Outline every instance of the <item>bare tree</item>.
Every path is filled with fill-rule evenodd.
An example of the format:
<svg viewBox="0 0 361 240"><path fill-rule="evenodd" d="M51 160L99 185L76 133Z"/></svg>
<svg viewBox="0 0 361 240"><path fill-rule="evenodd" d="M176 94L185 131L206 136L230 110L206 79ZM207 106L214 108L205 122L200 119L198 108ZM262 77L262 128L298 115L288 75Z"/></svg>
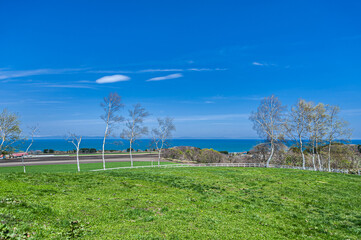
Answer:
<svg viewBox="0 0 361 240"><path fill-rule="evenodd" d="M29 127L31 137L31 141L26 150L24 154L23 156L22 154L22 161L24 173L26 173L26 168L24 158L25 154L26 156L28 152L32 145L34 141L34 137L36 133L37 135L38 130L38 126L31 126L33 127Z"/></svg>
<svg viewBox="0 0 361 240"><path fill-rule="evenodd" d="M302 166L304 170L306 167L306 162L304 152L303 150L304 146L303 140L307 137L307 130L311 119L312 103L307 103L304 99L300 99L291 109L290 113L289 113L286 125L286 131L287 137L294 141L298 147L302 156Z"/></svg>
<svg viewBox="0 0 361 240"><path fill-rule="evenodd" d="M158 123L158 127L153 129L152 131L152 135L155 146L158 152L158 166L160 166L160 161L162 149L164 148L167 143L167 139L168 141L172 136L172 132L176 130L174 123L172 118L167 117L163 119L161 118L157 118Z"/></svg>
<svg viewBox="0 0 361 240"><path fill-rule="evenodd" d="M116 115L119 111L124 105L121 102L121 97L116 93L110 93L108 97L104 97L104 99L102 103L101 102L101 107L103 107L104 111L104 115L101 115L101 119L105 122L106 125L105 130L102 147L102 155L103 167L104 171L106 169L105 162L105 148L106 138L111 134L115 124L120 122L124 119L120 116Z"/></svg>
<svg viewBox="0 0 361 240"><path fill-rule="evenodd" d="M0 136L1 140L0 141L0 154L5 150L9 149L13 144L19 140L20 140L20 136L21 132L20 125L19 117L17 114L9 112L6 108L0 114Z"/></svg>
<svg viewBox="0 0 361 240"><path fill-rule="evenodd" d="M326 118L326 130L327 134L326 138L328 143L328 171L331 172L331 149L332 143L336 140L348 140L350 139L352 134L352 130L348 128L348 123L339 117L340 107L336 106L327 106L326 109L327 113Z"/></svg>
<svg viewBox="0 0 361 240"><path fill-rule="evenodd" d="M283 138L284 130L284 118L283 113L285 108L279 99L273 95L272 96L264 98L261 103L256 112L253 112L250 117L250 119L253 123L253 127L257 132L259 136L266 139L270 144L271 148L271 152L266 164L268 168L274 154L275 146L276 143Z"/></svg>
<svg viewBox="0 0 361 240"><path fill-rule="evenodd" d="M69 135L67 139L68 142L73 144L76 148L77 165L77 169L79 173L80 172L80 168L79 155L80 145L82 140L82 136L77 135L74 133L69 133Z"/></svg>
<svg viewBox="0 0 361 240"><path fill-rule="evenodd" d="M139 104L133 105L133 109L129 110L128 111L129 117L126 121L125 126L125 128L121 134L121 138L122 138L129 141L130 149L130 153L131 167L133 167L132 149L134 142L142 136L148 133L148 128L143 126L144 119L148 116L149 116L149 113Z"/></svg>
<svg viewBox="0 0 361 240"><path fill-rule="evenodd" d="M319 169L321 172L323 168L321 159L319 145L323 142L326 132L326 109L324 104L322 103L318 103L315 107L314 105L311 115L310 133L310 137L312 144L312 148L313 148L312 152L313 154L312 158L313 160L314 168L316 171L315 160L315 154L317 157Z"/></svg>

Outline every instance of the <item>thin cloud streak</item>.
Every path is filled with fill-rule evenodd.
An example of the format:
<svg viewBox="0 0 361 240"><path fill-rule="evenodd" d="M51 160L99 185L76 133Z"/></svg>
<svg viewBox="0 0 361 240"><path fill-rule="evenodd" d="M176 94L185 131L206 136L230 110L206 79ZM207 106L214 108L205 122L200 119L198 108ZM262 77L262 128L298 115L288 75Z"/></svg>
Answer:
<svg viewBox="0 0 361 240"><path fill-rule="evenodd" d="M88 71L88 73L104 73L115 74L120 73L118 74L137 73L144 73L163 72L194 72L213 71L225 71L229 69L223 68L184 68L186 69L180 68L166 68L164 69L147 69L131 71L129 70L96 70Z"/></svg>
<svg viewBox="0 0 361 240"><path fill-rule="evenodd" d="M84 85L70 85L54 84L47 84L43 85L39 85L39 87L56 88L71 88L88 89L95 89L95 88L90 86Z"/></svg>
<svg viewBox="0 0 361 240"><path fill-rule="evenodd" d="M346 115L351 116L357 116L361 115L361 109L347 109L340 111Z"/></svg>
<svg viewBox="0 0 361 240"><path fill-rule="evenodd" d="M154 81L162 81L171 79L175 79L178 78L183 77L183 75L179 73L175 73L177 74L172 74L165 76L160 77L156 77L146 80L147 82Z"/></svg>
<svg viewBox="0 0 361 240"><path fill-rule="evenodd" d="M0 80L5 79L14 78L31 76L46 75L51 75L62 74L67 73L80 71L85 69L36 69L34 70L21 70L17 71L5 70L0 70Z"/></svg>
<svg viewBox="0 0 361 240"><path fill-rule="evenodd" d="M182 117L174 117L175 121L181 122L190 121L205 121L224 120L243 119L248 119L249 115L250 114L220 114L218 115L201 115Z"/></svg>
<svg viewBox="0 0 361 240"><path fill-rule="evenodd" d="M130 79L130 77L123 75L112 75L110 76L105 76L96 80L96 83L101 84L111 83L120 82L129 81Z"/></svg>

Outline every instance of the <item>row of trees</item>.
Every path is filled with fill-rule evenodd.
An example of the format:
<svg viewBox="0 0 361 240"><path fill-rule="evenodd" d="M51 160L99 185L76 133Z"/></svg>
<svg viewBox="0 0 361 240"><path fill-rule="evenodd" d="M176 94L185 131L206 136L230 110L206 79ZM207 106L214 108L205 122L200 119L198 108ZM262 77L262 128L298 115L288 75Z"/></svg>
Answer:
<svg viewBox="0 0 361 240"><path fill-rule="evenodd" d="M340 109L338 106L326 105L322 103L317 104L300 99L297 103L293 105L288 112L287 109L275 95L263 99L256 112L251 113L250 119L253 123L253 127L257 131L258 135L266 140L270 147L269 156L266 162L268 168L274 154L281 142L290 141L293 143L293 148L298 149L299 153L302 157L302 168L306 169L306 161L305 152L306 148L311 151L312 167L316 170L322 170L326 167L328 171L331 171L331 164L332 160L331 148L335 142L347 141L351 138L352 130L348 127L348 123L340 117ZM326 145L328 149L327 160L323 159L320 153L320 149L325 147Z"/></svg>
<svg viewBox="0 0 361 240"><path fill-rule="evenodd" d="M135 142L145 135L149 134L148 127L144 126L145 119L151 115L138 103L128 110L128 115L126 118L121 115L121 111L124 106L119 95L116 93L111 93L106 97L104 97L101 107L102 107L104 112L100 117L105 122L105 129L102 146L102 155L103 169L106 170L105 147L107 138L114 134L115 129L119 127L119 124L125 122L125 126L118 137L129 142L129 151L132 168L134 166L132 152ZM1 139L0 144L0 153L13 150L15 143L25 139L21 135L20 122L17 114L11 113L4 109L0 116L0 135ZM152 146L149 148L155 148L158 152L158 165L160 165L161 154L168 140L171 138L172 134L176 129L172 118L168 117L157 119L157 127L156 127L150 131L152 138ZM74 133L69 133L67 137L67 141L75 146L76 152L77 168L80 172L80 166L79 155L82 138L81 135ZM26 155L33 143L34 137L38 132L38 127L36 126L30 128L30 135L31 139L30 143L26 149L25 154ZM26 172L24 157L22 157L24 172Z"/></svg>
<svg viewBox="0 0 361 240"><path fill-rule="evenodd" d="M103 169L106 170L105 151L106 140L113 132L115 127L120 123L125 121L125 126L120 135L121 138L129 142L129 152L131 163L131 167L134 167L133 162L132 151L134 143L143 136L149 133L148 127L144 126L145 119L150 116L149 112L139 104L134 105L131 109L128 110L128 117L126 118L120 115L120 111L124 106L119 95L116 93L110 93L109 96L104 98L101 106L105 112L101 117L105 124L105 131L103 140L102 151ZM156 128L152 129L151 133L152 137L152 144L158 152L158 165L160 165L161 153L167 142L172 136L172 134L176 129L172 118L168 117L163 118L158 118L157 121L158 124Z"/></svg>

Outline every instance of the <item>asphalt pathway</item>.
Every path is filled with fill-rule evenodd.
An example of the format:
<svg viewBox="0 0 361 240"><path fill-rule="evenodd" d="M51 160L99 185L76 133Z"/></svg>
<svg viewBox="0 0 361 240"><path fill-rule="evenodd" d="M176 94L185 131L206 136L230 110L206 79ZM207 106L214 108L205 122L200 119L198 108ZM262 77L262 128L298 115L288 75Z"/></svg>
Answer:
<svg viewBox="0 0 361 240"><path fill-rule="evenodd" d="M53 155L55 156L48 156L34 157L24 158L25 162L27 166L36 165L40 165L63 164L76 164L76 156L59 156ZM102 155L79 155L80 163L97 163L102 162ZM105 155L106 162L121 162L130 161L129 155L123 154L115 155L117 154L111 155ZM153 161L151 160L158 161L157 154L133 154L133 161ZM0 167L22 166L21 158L16 158L14 159L0 159Z"/></svg>

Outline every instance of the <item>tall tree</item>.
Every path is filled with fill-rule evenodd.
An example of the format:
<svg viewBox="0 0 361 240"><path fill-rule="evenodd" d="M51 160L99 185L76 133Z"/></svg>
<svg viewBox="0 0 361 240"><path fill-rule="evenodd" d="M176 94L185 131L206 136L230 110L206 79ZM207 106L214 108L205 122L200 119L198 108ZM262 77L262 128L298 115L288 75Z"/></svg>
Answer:
<svg viewBox="0 0 361 240"><path fill-rule="evenodd" d="M314 105L311 115L311 138L313 149L313 161L314 163L315 156L316 154L318 162L319 170L323 171L323 164L321 160L319 146L323 143L326 132L326 106L322 103L318 103L315 107ZM315 169L315 164L314 167Z"/></svg>
<svg viewBox="0 0 361 240"><path fill-rule="evenodd" d="M9 112L7 109L3 109L3 110L0 114L0 155L4 150L8 150L13 144L19 140L20 140L20 135L21 133L19 116L17 114Z"/></svg>
<svg viewBox="0 0 361 240"><path fill-rule="evenodd" d="M300 99L295 105L291 107L291 111L288 115L286 126L286 131L287 137L293 140L296 144L300 150L302 157L302 166L304 170L306 167L306 162L304 153L303 148L304 150L304 140L307 136L307 128L310 122L311 118L312 107L312 103L307 103L304 99Z"/></svg>
<svg viewBox="0 0 361 240"><path fill-rule="evenodd" d="M33 127L29 127L30 131L31 140L30 143L27 148L23 156L22 157L22 161L24 173L26 173L26 168L24 158L25 154L26 156L28 152L34 141L34 137L36 133L37 135L38 130L38 126L31 126Z"/></svg>
<svg viewBox="0 0 361 240"><path fill-rule="evenodd" d="M153 140L155 144L155 146L158 152L158 166L160 166L160 161L162 149L164 148L167 143L167 142L172 136L172 132L176 130L176 128L173 122L172 118L167 117L163 119L161 118L157 118L158 123L158 127L153 129L152 132Z"/></svg>
<svg viewBox="0 0 361 240"><path fill-rule="evenodd" d="M116 123L120 123L123 119L124 118L118 115L117 114L124 105L121 102L121 97L116 93L110 93L108 97L104 97L102 104L101 102L101 107L103 107L104 111L104 115L101 115L101 119L104 121L106 126L103 140L102 149L102 155L103 167L104 171L106 169L105 162L105 150L106 138L111 134Z"/></svg>
<svg viewBox="0 0 361 240"><path fill-rule="evenodd" d="M274 154L275 148L276 143L283 138L285 127L284 129L285 124L284 119L284 111L285 107L284 107L279 99L273 95L269 96L271 97L267 97L262 100L261 103L256 112L253 112L250 117L250 119L253 123L253 127L257 132L259 136L266 139L270 143L271 151L270 155L266 163L266 165L268 168Z"/></svg>
<svg viewBox="0 0 361 240"><path fill-rule="evenodd" d="M149 114L144 107L143 107L139 104L135 104L132 109L128 110L129 117L126 121L125 126L121 134L121 138L122 138L129 141L130 151L131 168L133 166L132 149L134 142L142 136L148 133L148 128L144 126L144 119L149 116Z"/></svg>
<svg viewBox="0 0 361 240"><path fill-rule="evenodd" d="M334 141L339 140L348 140L350 139L352 134L352 130L348 128L348 123L342 119L339 115L340 109L340 107L336 106L327 106L326 109L326 114L327 112L326 119L326 139L328 143L328 170L330 173L331 169L331 148Z"/></svg>
<svg viewBox="0 0 361 240"><path fill-rule="evenodd" d="M70 133L67 140L68 140L68 142L73 144L76 148L77 167L78 172L80 172L80 166L79 155L80 145L82 140L82 136L80 136L74 133Z"/></svg>

